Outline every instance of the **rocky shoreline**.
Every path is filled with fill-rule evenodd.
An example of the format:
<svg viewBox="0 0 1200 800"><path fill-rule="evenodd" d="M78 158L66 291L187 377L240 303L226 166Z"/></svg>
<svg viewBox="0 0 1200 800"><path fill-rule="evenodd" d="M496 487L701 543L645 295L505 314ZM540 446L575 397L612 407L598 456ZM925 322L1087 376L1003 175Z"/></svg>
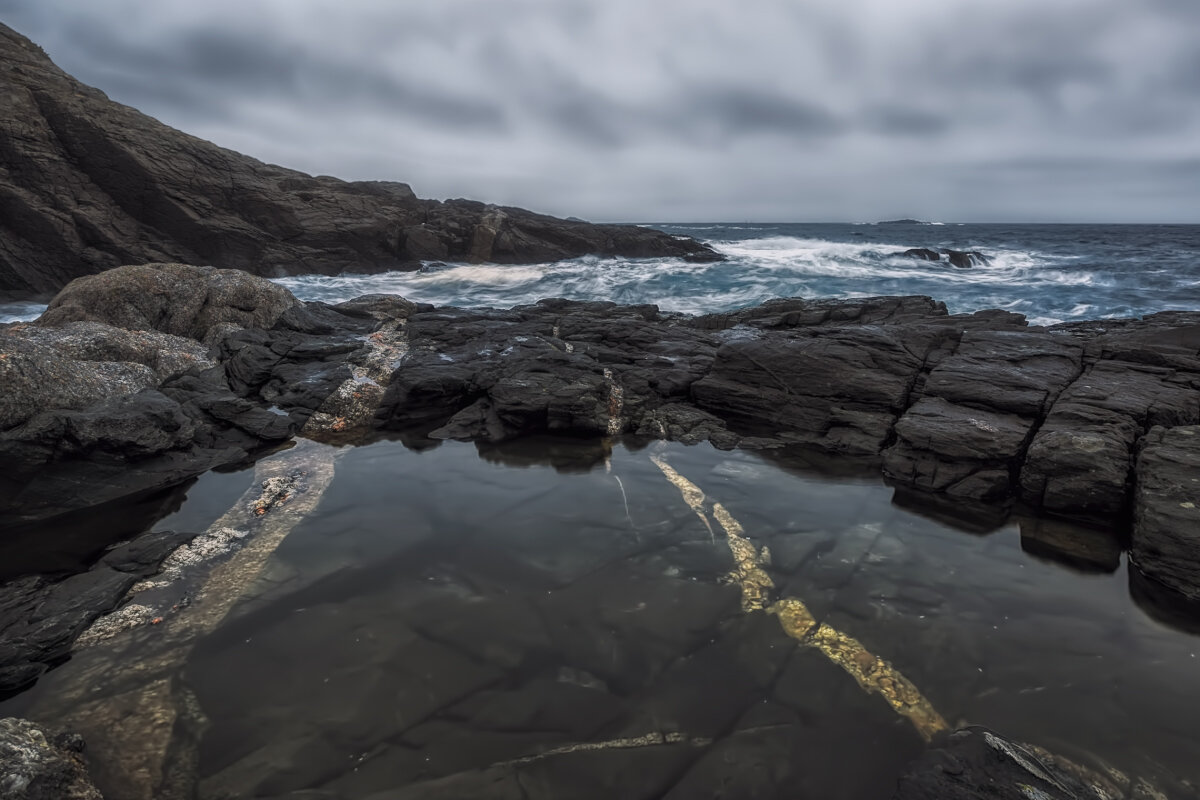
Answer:
<svg viewBox="0 0 1200 800"><path fill-rule="evenodd" d="M362 442L389 435L418 447L446 438L492 445L546 432L609 441L620 436L759 450L782 458L816 457L881 473L905 503L961 519L1024 513L1097 525L1096 541L1055 542L1091 563L1116 564L1112 532L1128 540L1131 586L1149 612L1173 625L1200 630L1200 310L1032 328L1021 315L995 310L957 316L929 297L882 297L848 300L780 299L730 313L688 318L644 306L550 300L507 310L440 308L376 294L333 305L303 302L260 276L410 269L427 260L533 264L585 255L715 261L722 256L695 240L635 226L596 225L466 200L428 201L396 182L347 182L271 166L168 128L62 73L36 45L0 23L4 133L0 151L0 299L56 296L37 321L0 326L0 694L21 692L81 648L178 610L178 576L224 564L227 589L258 573L275 543L320 497L306 490L330 478L281 462L228 516L235 523L203 532L143 532L171 495L208 470L258 463L286 448ZM941 735L901 780L895 797L1161 797L1140 779L1090 771L1040 749L973 727ZM0 794L20 798L95 798L79 736L0 719ZM171 629L162 665L177 666L201 633L215 627L239 596L230 589L198 617ZM914 248L903 255L967 268L987 261L980 252ZM167 725L159 766L170 772L174 736L196 736L183 706ZM663 733L579 746L585 749L681 744ZM53 565L28 556L50 527L58 540ZM104 515L122 518L102 542L94 536Z"/></svg>
<svg viewBox="0 0 1200 800"><path fill-rule="evenodd" d="M463 199L441 201L418 198L407 184L384 181L347 182L328 176L313 176L262 162L183 133L117 102L59 69L38 46L0 22L0 93L7 99L0 112L4 132L0 146L0 300L48 296L74 278L124 264L163 261L218 264L269 276L417 269L426 260L508 263L538 263L588 255L716 261L723 257L702 243L634 225L598 225Z"/></svg>
<svg viewBox="0 0 1200 800"><path fill-rule="evenodd" d="M1200 514L1194 493L1200 472L1200 312L1167 312L1150 317L1030 328L1019 315L995 310L956 316L928 297L774 301L728 314L693 317L661 313L656 307L551 300L509 310L434 308L391 296L368 296L336 305L304 303L273 283L242 272L173 264L129 266L77 280L61 292L37 322L0 326L0 455L5 459L2 514L10 550L41 523L175 486L216 466L246 463L299 435L317 441L351 442L378 435L499 442L543 432L595 438L627 435L787 453L812 452L877 469L911 498L966 509L980 506L1001 515L1012 508L1104 525L1129 535L1133 570L1151 607L1176 624L1188 624L1200 599ZM57 660L90 619L69 617L51 634L12 628L40 587L12 587L7 596L0 689L13 690ZM88 609L93 618L120 595Z"/></svg>

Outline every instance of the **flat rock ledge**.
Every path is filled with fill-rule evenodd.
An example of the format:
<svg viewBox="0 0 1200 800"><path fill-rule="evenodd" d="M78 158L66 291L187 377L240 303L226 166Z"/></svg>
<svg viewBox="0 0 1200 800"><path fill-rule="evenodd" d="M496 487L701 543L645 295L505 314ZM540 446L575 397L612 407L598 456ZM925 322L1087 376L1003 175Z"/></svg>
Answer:
<svg viewBox="0 0 1200 800"><path fill-rule="evenodd" d="M539 433L608 437L624 434L784 452L800 449L877 464L889 481L911 494L1003 509L1018 504L1042 514L1132 529L1134 561L1144 577L1182 602L1200 599L1200 312L1165 312L1145 317L1030 328L1021 315L997 310L950 316L943 304L922 296L833 300L781 299L732 313L693 317L661 313L657 307L551 300L508 310L436 308L391 296L368 296L337 305L301 302L276 285L240 271L158 264L123 267L72 282L37 322L0 326L0 455L8 466L0 480L0 513L7 522L26 523L181 482L216 465L241 462L296 435L351 441L368 433L493 442Z"/></svg>

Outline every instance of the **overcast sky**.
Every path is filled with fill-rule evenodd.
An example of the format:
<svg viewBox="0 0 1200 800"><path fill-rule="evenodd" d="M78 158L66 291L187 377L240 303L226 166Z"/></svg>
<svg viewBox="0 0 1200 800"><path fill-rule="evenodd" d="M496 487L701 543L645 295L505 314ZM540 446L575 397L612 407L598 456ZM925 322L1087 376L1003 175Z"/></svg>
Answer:
<svg viewBox="0 0 1200 800"><path fill-rule="evenodd" d="M598 220L831 221L909 216L946 221L1200 221L1200 0L429 0L0 0L0 19L37 42L68 72L174 127L273 163L343 178L405 180L424 198L468 197Z"/></svg>

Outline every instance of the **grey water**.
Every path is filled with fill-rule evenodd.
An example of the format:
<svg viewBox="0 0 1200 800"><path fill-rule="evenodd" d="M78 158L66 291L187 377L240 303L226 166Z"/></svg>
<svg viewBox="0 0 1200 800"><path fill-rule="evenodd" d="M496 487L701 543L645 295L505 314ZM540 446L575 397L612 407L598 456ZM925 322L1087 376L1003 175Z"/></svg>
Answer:
<svg viewBox="0 0 1200 800"><path fill-rule="evenodd" d="M832 476L786 459L711 447L538 438L501 446L452 443L418 451L387 440L340 451L335 476L314 512L290 533L223 623L199 641L172 684L203 712L193 787L197 798L257 797L384 798L518 797L629 798L752 797L883 798L924 744L915 727L822 654L785 636L776 616L742 609L731 550L720 529L706 527L652 460L657 455L730 512L756 548L767 547L775 598L798 598L821 622L857 640L909 679L950 725L982 724L1094 767L1105 765L1189 795L1200 782L1200 637L1157 622L1132 597L1121 544L1109 533L1014 519L966 529L904 506L877 477ZM201 482L161 526L204 526L254 477L247 471ZM24 694L0 705L0 716L54 708L53 695L78 680L69 661ZM137 653L127 648L109 670L131 669Z"/></svg>
<svg viewBox="0 0 1200 800"><path fill-rule="evenodd" d="M511 266L428 263L418 271L360 275L287 277L278 281L303 299L336 302L371 292L393 293L436 305L511 307L549 297L657 304L665 311L693 313L721 312L779 297L847 297L923 294L945 302L951 313L967 313L986 308L1003 308L1026 315L1032 325L1083 319L1140 316L1161 310L1200 308L1200 225L904 224L736 224L651 224L670 233L702 239L727 257L727 261L696 265L679 259L638 260L586 258L544 264ZM946 262L924 262L899 255L909 248L976 250L989 257L990 263L958 270ZM0 322L31 318L42 312L42 305L0 305Z"/></svg>

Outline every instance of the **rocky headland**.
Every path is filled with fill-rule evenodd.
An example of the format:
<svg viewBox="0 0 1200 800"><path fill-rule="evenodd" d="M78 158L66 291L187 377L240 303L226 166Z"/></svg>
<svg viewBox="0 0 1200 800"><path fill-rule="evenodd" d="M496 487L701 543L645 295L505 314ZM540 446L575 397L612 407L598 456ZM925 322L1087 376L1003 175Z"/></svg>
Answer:
<svg viewBox="0 0 1200 800"><path fill-rule="evenodd" d="M466 200L420 200L407 184L392 182L347 182L269 165L173 129L115 101L57 68L40 48L0 22L0 126L0 299L50 295L74 278L124 264L162 261L213 264L269 276L416 269L424 259L529 264L588 255L720 260L718 253L695 241L636 226L592 224Z"/></svg>

